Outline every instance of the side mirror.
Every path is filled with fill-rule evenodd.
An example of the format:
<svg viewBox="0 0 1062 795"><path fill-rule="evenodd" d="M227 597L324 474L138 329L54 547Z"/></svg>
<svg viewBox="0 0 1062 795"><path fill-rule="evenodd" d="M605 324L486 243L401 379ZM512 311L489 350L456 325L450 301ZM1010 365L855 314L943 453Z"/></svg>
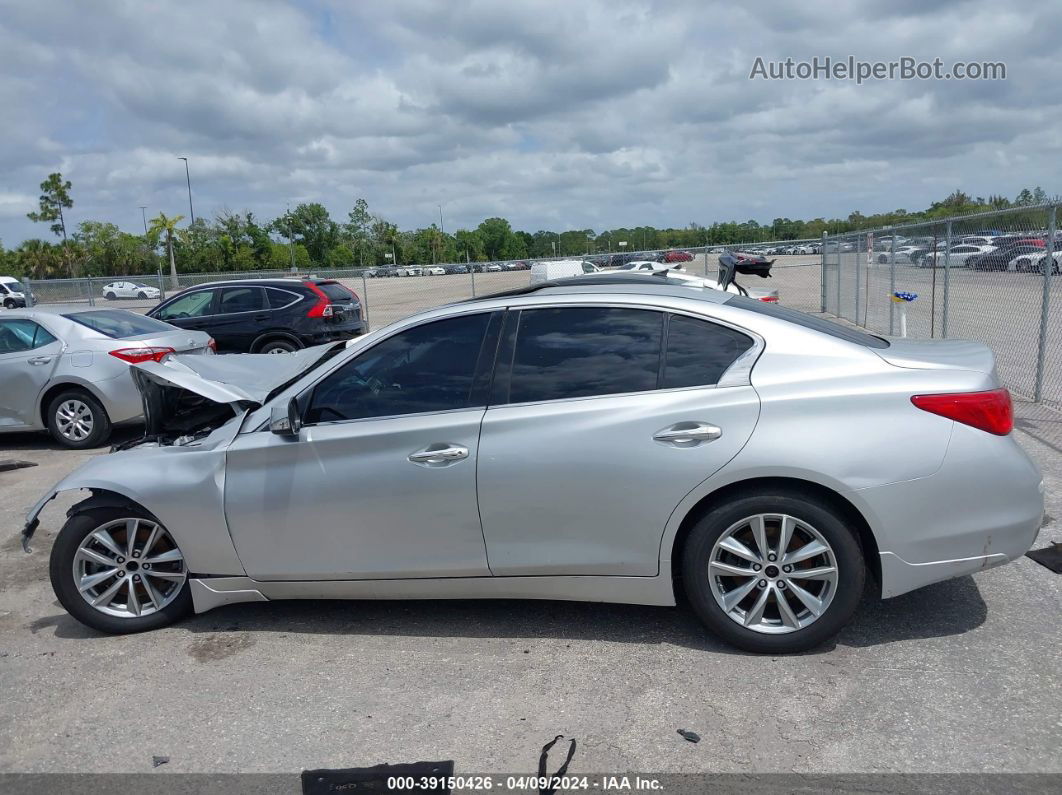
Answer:
<svg viewBox="0 0 1062 795"><path fill-rule="evenodd" d="M269 426L270 431L275 434L289 436L298 436L302 426L302 422L296 398L291 398L286 406L274 406L271 411Z"/></svg>

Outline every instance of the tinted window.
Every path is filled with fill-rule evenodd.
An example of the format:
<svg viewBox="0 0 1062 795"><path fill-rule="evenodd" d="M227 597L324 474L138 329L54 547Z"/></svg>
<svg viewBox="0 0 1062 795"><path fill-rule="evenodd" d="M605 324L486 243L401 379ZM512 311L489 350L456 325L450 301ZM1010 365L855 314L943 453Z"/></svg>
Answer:
<svg viewBox="0 0 1062 795"><path fill-rule="evenodd" d="M307 416L307 422L323 422L464 408L469 406L477 360L490 317L489 312L443 320L415 327L382 341L320 382L314 390Z"/></svg>
<svg viewBox="0 0 1062 795"><path fill-rule="evenodd" d="M661 388L673 388L716 384L723 373L738 357L753 345L753 340L746 335L728 328L700 320L677 315L669 317L663 378L661 382Z"/></svg>
<svg viewBox="0 0 1062 795"><path fill-rule="evenodd" d="M300 299L302 297L283 290L266 288L265 291L269 305L272 309L277 309L285 307Z"/></svg>
<svg viewBox="0 0 1062 795"><path fill-rule="evenodd" d="M353 300L353 296L350 290L337 282L326 282L315 285L333 302L347 303Z"/></svg>
<svg viewBox="0 0 1062 795"><path fill-rule="evenodd" d="M21 352L31 350L56 341L50 333L38 324L29 320L17 319L19 320L0 320L0 354Z"/></svg>
<svg viewBox="0 0 1062 795"><path fill-rule="evenodd" d="M725 304L793 323L846 341L872 348L880 349L889 347L889 342L883 338L875 336L817 317L771 303L732 294Z"/></svg>
<svg viewBox="0 0 1062 795"><path fill-rule="evenodd" d="M259 287L239 287L222 288L218 314L229 314L261 310L265 308L265 298L263 289Z"/></svg>
<svg viewBox="0 0 1062 795"><path fill-rule="evenodd" d="M204 316L210 313L214 290L202 290L186 294L176 298L170 303L157 310L154 316L161 320Z"/></svg>
<svg viewBox="0 0 1062 795"><path fill-rule="evenodd" d="M583 308L565 308L526 310L521 312L515 344L510 384L509 402L541 401L649 390L656 388L659 368L663 321L663 314L655 311L603 307Z"/></svg>
<svg viewBox="0 0 1062 795"><path fill-rule="evenodd" d="M124 310L97 310L64 315L67 318L112 338L120 339L149 334L155 334L175 331L174 327L155 319Z"/></svg>

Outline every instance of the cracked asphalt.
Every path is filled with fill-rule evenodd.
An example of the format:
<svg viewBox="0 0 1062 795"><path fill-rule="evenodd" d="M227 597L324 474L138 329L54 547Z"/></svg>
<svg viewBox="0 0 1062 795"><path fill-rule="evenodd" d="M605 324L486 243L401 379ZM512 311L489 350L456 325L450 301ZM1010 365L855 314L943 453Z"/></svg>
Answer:
<svg viewBox="0 0 1062 795"><path fill-rule="evenodd" d="M881 602L866 598L852 625L831 645L801 656L776 658L738 653L705 632L685 605L674 609L548 602L303 602L237 605L210 612L153 634L105 637L76 624L58 605L47 581L47 553L74 495L63 495L46 509L32 556L22 554L17 537L25 509L78 462L101 451L74 453L57 450L42 435L0 436L0 458L23 458L39 466L0 474L0 772L152 772L152 756L169 756L161 772L284 772L430 759L454 759L456 773L533 773L541 746L558 734L578 738L578 750L569 772L1062 772L1062 577L1028 559ZM1019 405L1019 439L1045 470L1049 518L1035 546L1061 540L1062 472L1062 415ZM684 741L677 729L699 733L700 743Z"/></svg>

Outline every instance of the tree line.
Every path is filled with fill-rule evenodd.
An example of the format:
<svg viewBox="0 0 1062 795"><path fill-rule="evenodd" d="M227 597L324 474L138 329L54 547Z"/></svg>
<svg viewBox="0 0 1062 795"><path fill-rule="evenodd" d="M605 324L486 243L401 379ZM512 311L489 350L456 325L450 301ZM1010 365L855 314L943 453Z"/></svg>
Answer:
<svg viewBox="0 0 1062 795"><path fill-rule="evenodd" d="M248 212L219 211L212 219L197 218L194 223L182 226L183 216L160 214L146 223L144 234L130 233L107 221L83 219L72 225L72 184L55 172L42 182L39 203L26 217L48 226L56 240L30 239L7 251L0 242L0 274L38 279L83 276L131 276L164 272L175 273L367 267L390 265L493 261L579 255L625 250L648 250L819 238L825 232L833 234L936 219L963 214L1039 204L1049 199L1041 188L1024 189L1012 200L1002 196L973 197L959 190L921 211L898 210L866 216L855 211L846 218L799 220L777 218L767 225L751 220L740 222L690 223L681 228L624 227L597 232L591 229L528 232L513 229L508 219L488 217L475 228L446 232L439 224L408 231L371 211L366 199L357 199L345 219L334 219L321 203L303 203L268 221Z"/></svg>

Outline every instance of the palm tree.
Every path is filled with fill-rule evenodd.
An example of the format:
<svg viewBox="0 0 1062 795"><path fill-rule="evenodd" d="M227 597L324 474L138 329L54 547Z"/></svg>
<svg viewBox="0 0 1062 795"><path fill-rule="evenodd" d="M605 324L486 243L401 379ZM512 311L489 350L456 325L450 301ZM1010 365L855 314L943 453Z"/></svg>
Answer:
<svg viewBox="0 0 1062 795"><path fill-rule="evenodd" d="M168 217L161 211L156 218L152 219L148 234L155 240L164 233L166 246L170 267L171 289L175 291L180 290L175 262L173 245L178 223L183 220L183 215Z"/></svg>

